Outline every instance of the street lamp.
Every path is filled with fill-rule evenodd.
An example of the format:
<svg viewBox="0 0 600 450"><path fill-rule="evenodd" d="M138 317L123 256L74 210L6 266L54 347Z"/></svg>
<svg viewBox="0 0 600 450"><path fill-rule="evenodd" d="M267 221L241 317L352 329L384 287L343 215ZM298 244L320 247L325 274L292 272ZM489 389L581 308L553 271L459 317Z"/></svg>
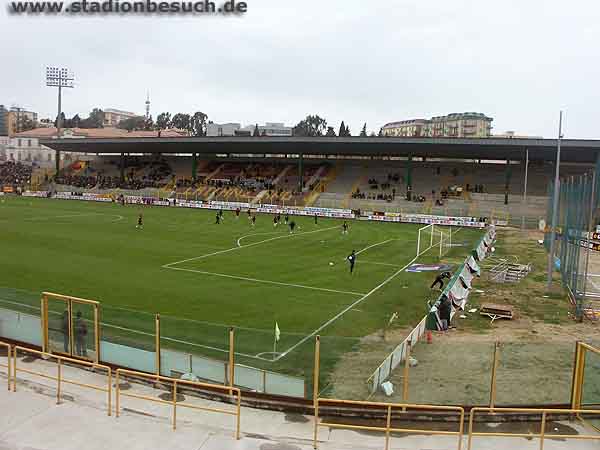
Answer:
<svg viewBox="0 0 600 450"><path fill-rule="evenodd" d="M57 137L59 139L62 122L62 88L74 88L74 74L65 68L61 68L52 66L48 66L46 69L46 85L50 87L58 87L58 105L57 128ZM58 175L60 167L60 151L56 150L56 175Z"/></svg>

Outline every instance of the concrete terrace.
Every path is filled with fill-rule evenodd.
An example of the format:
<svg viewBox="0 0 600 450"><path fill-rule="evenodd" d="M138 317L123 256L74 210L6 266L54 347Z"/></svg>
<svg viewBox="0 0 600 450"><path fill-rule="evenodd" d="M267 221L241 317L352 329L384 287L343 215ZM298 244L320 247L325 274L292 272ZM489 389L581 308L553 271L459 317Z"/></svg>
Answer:
<svg viewBox="0 0 600 450"><path fill-rule="evenodd" d="M112 416L107 416L107 397L104 393L70 384L63 385L61 405L56 404L56 382L23 372L18 373L17 392L9 392L6 387L6 369L0 366L0 450L93 450L108 449L147 450L155 449L208 450L234 449L255 450L312 450L313 420L311 416L242 408L241 419L241 440L235 441L235 417L226 415L177 407L177 430L171 429L171 406L126 397L121 398L121 417L116 418L114 412L114 390ZM383 434L334 429L319 428L319 448L326 450L358 450L383 449L385 442ZM396 450L451 450L457 448L457 438L452 436L424 436L412 434L391 437L390 448ZM516 438L474 438L473 450L499 450L508 449L531 450L539 448L538 439ZM74 381L98 385L106 384L106 376L65 365L63 369L63 377ZM588 450L600 448L599 441L567 440L545 440L546 450ZM19 367L51 375L56 374L56 364L38 359L19 357ZM127 384L123 387L128 392L155 398L166 393L145 385ZM579 422L559 422L551 425L568 434L590 434L591 430L585 429ZM186 395L185 401L200 406L231 407ZM6 357L0 355L0 364L6 364ZM512 432L527 432L520 429L511 429ZM466 448L466 435L462 447Z"/></svg>

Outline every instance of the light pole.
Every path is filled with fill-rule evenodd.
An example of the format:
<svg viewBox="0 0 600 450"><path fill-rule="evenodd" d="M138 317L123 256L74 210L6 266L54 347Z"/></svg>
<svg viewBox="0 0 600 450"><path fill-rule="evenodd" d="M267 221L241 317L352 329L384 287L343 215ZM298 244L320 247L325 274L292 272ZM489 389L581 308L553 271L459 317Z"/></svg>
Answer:
<svg viewBox="0 0 600 450"><path fill-rule="evenodd" d="M550 242L550 249L548 257L548 275L547 286L548 290L551 288L554 259L557 220L558 216L559 195L560 191L559 184L560 157L561 149L562 129L562 120L563 112L560 110L559 123L559 128L557 144L557 150L555 168L554 190L553 197L552 214Z"/></svg>
<svg viewBox="0 0 600 450"><path fill-rule="evenodd" d="M62 88L74 88L74 75L67 69L50 66L46 68L46 85L52 87L58 87L58 105L57 128L57 137L59 139L62 122ZM60 168L60 151L56 149L56 175L58 175Z"/></svg>

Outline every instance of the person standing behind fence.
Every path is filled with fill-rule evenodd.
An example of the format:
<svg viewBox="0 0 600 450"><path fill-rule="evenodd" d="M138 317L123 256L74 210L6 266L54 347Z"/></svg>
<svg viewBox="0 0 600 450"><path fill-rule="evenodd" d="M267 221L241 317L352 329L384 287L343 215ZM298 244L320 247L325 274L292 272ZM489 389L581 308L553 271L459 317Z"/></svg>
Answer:
<svg viewBox="0 0 600 450"><path fill-rule="evenodd" d="M78 311L76 317L75 325L74 329L75 329L76 352L78 356L87 357L87 347L86 343L87 333L87 326L84 319L83 320L81 311Z"/></svg>
<svg viewBox="0 0 600 450"><path fill-rule="evenodd" d="M62 318L61 329L63 334L63 338L64 348L65 353L69 353L70 342L69 335L69 318L68 309L63 312Z"/></svg>

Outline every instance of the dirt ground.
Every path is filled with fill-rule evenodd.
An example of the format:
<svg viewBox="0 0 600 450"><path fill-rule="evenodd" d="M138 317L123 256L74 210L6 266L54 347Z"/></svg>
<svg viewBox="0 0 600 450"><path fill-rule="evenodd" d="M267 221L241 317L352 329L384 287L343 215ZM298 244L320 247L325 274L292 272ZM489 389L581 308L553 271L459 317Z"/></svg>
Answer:
<svg viewBox="0 0 600 450"><path fill-rule="evenodd" d="M579 323L574 320L566 293L562 289L556 273L551 291L546 290L545 255L544 247L536 242L543 237L542 233L507 230L499 230L495 257L516 257L522 263L531 263L534 269L520 284L497 284L491 281L485 267L481 278L474 281L474 288L466 309L477 308L483 303L502 303L512 305L517 316L512 320L498 320L493 323L478 313L465 313L466 318L457 317L454 323L456 328L444 333L434 333L431 345L423 342L416 345L412 353L419 363L409 371L409 402L439 404L488 404L490 397L491 375L495 342L500 342L496 390L496 405L521 405L569 403L575 346L577 339L600 346L600 325L589 322ZM388 398L380 391L370 397L366 381L391 350L405 338L410 330L398 329L389 332L384 343L381 332L363 339L358 350L348 354L339 362L333 375L332 386L325 396L352 399L369 399L377 401L402 401L403 372L402 366L397 368L390 379L394 386L394 394ZM600 400L600 377L587 371L583 397ZM600 357L590 363L590 367L600 369Z"/></svg>

